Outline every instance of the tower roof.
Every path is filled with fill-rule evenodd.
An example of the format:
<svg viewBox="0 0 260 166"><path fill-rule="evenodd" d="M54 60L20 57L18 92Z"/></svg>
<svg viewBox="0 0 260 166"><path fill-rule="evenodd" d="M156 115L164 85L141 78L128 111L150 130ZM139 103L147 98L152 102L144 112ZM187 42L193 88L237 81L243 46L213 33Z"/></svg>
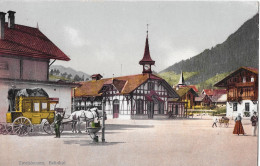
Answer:
<svg viewBox="0 0 260 166"><path fill-rule="evenodd" d="M148 39L148 30L147 33L146 42L145 46L144 55L141 61L139 61L140 66L141 65L146 64L154 65L155 63L156 62L152 60L150 56L149 46Z"/></svg>

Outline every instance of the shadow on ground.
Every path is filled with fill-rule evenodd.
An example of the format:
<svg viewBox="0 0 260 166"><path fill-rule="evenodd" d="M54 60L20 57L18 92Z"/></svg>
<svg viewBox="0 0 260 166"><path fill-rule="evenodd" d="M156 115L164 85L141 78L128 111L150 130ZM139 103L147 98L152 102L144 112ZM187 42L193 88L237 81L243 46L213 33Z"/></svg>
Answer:
<svg viewBox="0 0 260 166"><path fill-rule="evenodd" d="M106 143L98 142L94 142L91 140L66 140L65 139L64 144L72 145L73 144L77 144L81 146L109 146L119 144L126 143L124 142L104 142Z"/></svg>
<svg viewBox="0 0 260 166"><path fill-rule="evenodd" d="M153 125L138 125L122 124L106 124L106 130L127 130L139 128L152 128L155 126Z"/></svg>

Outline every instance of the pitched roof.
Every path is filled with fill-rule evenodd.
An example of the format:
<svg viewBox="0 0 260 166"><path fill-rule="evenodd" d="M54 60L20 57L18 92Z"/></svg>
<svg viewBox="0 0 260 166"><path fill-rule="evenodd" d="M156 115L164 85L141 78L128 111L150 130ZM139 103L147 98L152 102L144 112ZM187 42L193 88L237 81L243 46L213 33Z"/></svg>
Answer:
<svg viewBox="0 0 260 166"><path fill-rule="evenodd" d="M227 94L217 94L219 95L212 96L211 100L213 101L211 102L226 102L227 100Z"/></svg>
<svg viewBox="0 0 260 166"><path fill-rule="evenodd" d="M52 59L63 60L68 61L71 59L66 55L53 43L42 33L39 29L22 25L15 24L15 28L8 28L8 24L6 22L4 30L5 36L3 40L0 40L0 54L22 56L35 58Z"/></svg>
<svg viewBox="0 0 260 166"><path fill-rule="evenodd" d="M213 89L203 89L203 93L204 91L206 95L211 96L213 95Z"/></svg>
<svg viewBox="0 0 260 166"><path fill-rule="evenodd" d="M80 82L81 85L83 85L75 90L75 95L76 97L91 96L101 96L102 93L99 92L105 83L106 84L112 84L116 87L120 94L128 94L130 93L137 88L142 84L148 80L149 78L154 79L163 80L163 79L152 74L140 74L136 75L124 76L121 77L109 78L98 80L93 80L84 82Z"/></svg>
<svg viewBox="0 0 260 166"><path fill-rule="evenodd" d="M258 75L258 68L248 67L243 67L245 66L241 67L230 74L220 81L215 84L214 86L219 87L225 87L226 85L227 80L232 77L236 74L240 72L242 71L240 70L246 70L251 72L257 75Z"/></svg>
<svg viewBox="0 0 260 166"><path fill-rule="evenodd" d="M227 90L225 89L213 89L213 96L222 95L227 93Z"/></svg>
<svg viewBox="0 0 260 166"><path fill-rule="evenodd" d="M192 92L190 93L193 93L196 97L197 95L197 94L193 89L193 88L186 86L184 87L180 87L177 91L176 89L177 94L181 97L183 96L190 91Z"/></svg>
<svg viewBox="0 0 260 166"><path fill-rule="evenodd" d="M197 85L188 85L188 87L192 88L195 92L199 92L199 91L196 86Z"/></svg>

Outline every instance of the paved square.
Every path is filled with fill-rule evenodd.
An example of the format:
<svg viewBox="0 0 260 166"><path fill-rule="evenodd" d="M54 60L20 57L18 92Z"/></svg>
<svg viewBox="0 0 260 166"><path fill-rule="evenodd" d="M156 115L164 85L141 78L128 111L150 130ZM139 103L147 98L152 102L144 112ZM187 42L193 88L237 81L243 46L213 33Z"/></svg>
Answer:
<svg viewBox="0 0 260 166"><path fill-rule="evenodd" d="M247 134L243 136L232 135L234 125L234 121L230 119L230 124L228 128L222 127L212 128L212 119L170 120L121 120L115 119L113 120L107 120L106 135L106 139L107 143L104 144L100 143L96 144L92 142L89 136L85 134L73 134L69 131L65 131L60 139L56 139L52 136L42 133L27 137L21 137L14 135L0 135L1 144L0 161L0 166L35 165L51 165L82 166L138 166L219 166L257 166L257 137L251 136L251 125L249 120L243 120L244 129Z"/></svg>

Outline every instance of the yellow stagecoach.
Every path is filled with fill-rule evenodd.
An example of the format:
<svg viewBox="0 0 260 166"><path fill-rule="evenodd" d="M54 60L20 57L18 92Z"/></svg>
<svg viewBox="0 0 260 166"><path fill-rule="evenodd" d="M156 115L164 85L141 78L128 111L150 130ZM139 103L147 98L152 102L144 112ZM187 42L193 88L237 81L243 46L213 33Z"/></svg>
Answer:
<svg viewBox="0 0 260 166"><path fill-rule="evenodd" d="M44 119L48 124L52 124L54 120L56 103L57 104L59 99L49 98L48 94L42 89L40 88L36 88L34 89L10 89L8 93L9 108L7 113L6 114L6 120L7 124L12 124L10 125L9 126L9 130L7 126L7 131L11 131L15 134L20 135L27 135L28 133L33 131L33 125L37 124L41 124Z"/></svg>

